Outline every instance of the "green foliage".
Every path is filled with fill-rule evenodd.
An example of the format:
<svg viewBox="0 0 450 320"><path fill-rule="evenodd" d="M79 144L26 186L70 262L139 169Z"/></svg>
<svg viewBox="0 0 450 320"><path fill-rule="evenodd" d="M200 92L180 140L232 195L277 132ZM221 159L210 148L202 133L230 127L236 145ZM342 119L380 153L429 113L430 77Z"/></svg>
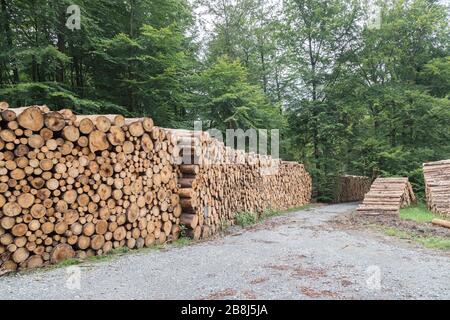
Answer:
<svg viewBox="0 0 450 320"><path fill-rule="evenodd" d="M431 94L431 95L439 97L445 97L449 98L450 86L450 56L445 57L433 59L424 66L420 74L419 83L424 85Z"/></svg>
<svg viewBox="0 0 450 320"><path fill-rule="evenodd" d="M422 162L450 158L450 34L448 8L438 1L422 0L377 0L382 12L380 28L370 28L364 24L368 19L365 0L294 0L276 1L246 0L123 0L63 0L54 2L43 0L0 0L0 100L6 100L13 106L45 103L52 108L71 108L80 113L121 113L127 116L151 116L159 126L192 129L194 120L203 120L204 129L279 129L281 134L281 154L284 159L304 162L314 178L314 196L320 201L332 201L337 177L342 174L377 176L409 176L419 197L424 197ZM66 28L66 8L72 4L80 5L82 15L82 29L73 31ZM202 33L198 28L205 18L209 28ZM207 14L194 16L203 9Z"/></svg>
<svg viewBox="0 0 450 320"><path fill-rule="evenodd" d="M9 85L0 89L0 96L8 97L8 102L12 105L34 105L45 104L52 108L69 108L77 112L84 114L100 114L116 113L131 116L131 113L125 108L108 102L97 100L81 99L72 93L71 91L52 82L43 82L35 83L30 82L14 85Z"/></svg>
<svg viewBox="0 0 450 320"><path fill-rule="evenodd" d="M99 62L106 69L101 69L92 77L97 84L98 94L105 99L113 99L122 105L126 105L128 110L134 114L139 115L152 116L158 124L169 126L180 116L187 103L183 84L188 73L185 69L187 65L187 55L183 48L183 35L177 26L174 24L167 27L158 29L146 24L141 28L139 37L134 38L122 32L113 38L102 41L95 53ZM111 73L119 75L107 82L102 81ZM111 93L111 86L118 89Z"/></svg>
<svg viewBox="0 0 450 320"><path fill-rule="evenodd" d="M294 79L301 78L304 83L296 81L292 91L288 113L293 145L302 145L305 149L293 156L308 163L314 178L316 195L319 200L328 201L334 188L332 181L333 176L345 173L378 176L409 176L419 197L423 197L423 175L421 169L423 162L450 158L449 135L450 131L448 89L448 57L449 30L445 8L437 3L423 0L405 1L380 2L382 9L382 21L380 29L361 28L357 21L366 16L356 1L345 7L344 1L333 1L326 5L317 1L292 1L285 9L289 18L286 23L286 30L294 32L285 41L291 52L288 62L297 63L298 67L292 70ZM331 15L335 10L341 11L342 15ZM343 40L346 45L338 46Z"/></svg>
<svg viewBox="0 0 450 320"><path fill-rule="evenodd" d="M257 213L249 212L244 212L236 214L235 219L237 224L244 228L246 227L257 223L259 218Z"/></svg>
<svg viewBox="0 0 450 320"><path fill-rule="evenodd" d="M195 78L195 82L198 94L194 104L195 110L199 117L209 122L209 127L218 129L224 131L227 129L269 128L279 128L283 123L283 119L281 115L280 108L272 105L264 94L260 87L249 83L247 71L241 64L239 60L231 60L229 57L225 56L218 59L218 61L198 74Z"/></svg>
<svg viewBox="0 0 450 320"><path fill-rule="evenodd" d="M208 53L205 60L207 64L214 64L220 57L227 56L233 60L239 60L248 71L250 82L259 85L272 103L282 103L282 86L281 79L283 70L280 66L281 60L278 43L279 23L278 18L281 13L280 4L272 1L250 0L197 0L201 7L207 9L209 14L214 17L214 33L208 44ZM202 16L197 18L202 21Z"/></svg>
<svg viewBox="0 0 450 320"><path fill-rule="evenodd" d="M12 106L21 106L38 103L60 108L67 107L85 113L120 113L130 116L153 116L159 124L168 126L182 118L187 106L186 80L189 66L194 64L191 40L184 35L193 22L190 8L185 0L132 0L113 2L104 0L92 1L83 0L73 1L61 1L56 4L41 0L31 2L18 0L2 1L0 7L2 19L0 36L3 40L0 49L0 99L9 101ZM70 4L78 4L81 9L81 30L69 30L65 25L67 17L66 10Z"/></svg>

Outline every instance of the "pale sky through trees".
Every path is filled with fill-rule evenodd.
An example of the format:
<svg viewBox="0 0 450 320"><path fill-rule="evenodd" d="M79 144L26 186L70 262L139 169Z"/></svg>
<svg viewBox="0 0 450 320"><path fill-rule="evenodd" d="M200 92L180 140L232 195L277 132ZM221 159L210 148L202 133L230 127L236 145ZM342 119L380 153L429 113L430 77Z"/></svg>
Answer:
<svg viewBox="0 0 450 320"><path fill-rule="evenodd" d="M194 13L198 22L200 20L203 22L198 26L202 25L202 34L206 33L210 33L213 32L214 26L214 17L210 14L205 6L199 6L195 8ZM448 6L450 11L450 0L440 0L439 2ZM280 7L282 4L283 0L270 0L271 3L279 3ZM195 3L197 1L195 0L189 0L191 4Z"/></svg>

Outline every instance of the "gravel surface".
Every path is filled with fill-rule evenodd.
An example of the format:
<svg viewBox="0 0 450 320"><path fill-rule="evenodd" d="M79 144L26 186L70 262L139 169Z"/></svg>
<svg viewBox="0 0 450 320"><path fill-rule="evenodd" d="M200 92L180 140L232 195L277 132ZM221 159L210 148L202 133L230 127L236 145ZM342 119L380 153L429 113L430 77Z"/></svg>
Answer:
<svg viewBox="0 0 450 320"><path fill-rule="evenodd" d="M420 299L450 299L450 257L448 253L425 249L417 245L385 236L366 230L340 230L327 222L341 214L345 214L355 209L356 204L341 204L314 208L274 218L247 230L237 228L222 238L181 248L172 248L168 250L131 253L106 261L84 264L74 267L23 273L0 278L0 299Z"/></svg>

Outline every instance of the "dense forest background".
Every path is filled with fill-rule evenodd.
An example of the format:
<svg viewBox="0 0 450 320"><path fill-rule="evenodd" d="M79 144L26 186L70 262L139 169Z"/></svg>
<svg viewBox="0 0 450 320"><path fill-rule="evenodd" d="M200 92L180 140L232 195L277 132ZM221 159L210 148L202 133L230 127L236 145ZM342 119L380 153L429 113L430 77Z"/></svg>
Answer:
<svg viewBox="0 0 450 320"><path fill-rule="evenodd" d="M304 162L314 177L316 197L320 200L329 200L333 197L334 177L339 174L390 175L410 176L418 193L423 191L422 162L450 158L450 43L449 10L440 0L389 0L376 2L381 9L380 27L369 26L370 8L364 0L199 0L195 1L179 0L0 0L0 101L5 100L13 106L44 104L56 109L69 107L80 113L121 113L131 116L151 115L159 126L191 128L194 120L201 119L208 126L223 130L229 128L276 128L282 130L282 158ZM81 7L81 31L66 28L66 8L75 3Z"/></svg>

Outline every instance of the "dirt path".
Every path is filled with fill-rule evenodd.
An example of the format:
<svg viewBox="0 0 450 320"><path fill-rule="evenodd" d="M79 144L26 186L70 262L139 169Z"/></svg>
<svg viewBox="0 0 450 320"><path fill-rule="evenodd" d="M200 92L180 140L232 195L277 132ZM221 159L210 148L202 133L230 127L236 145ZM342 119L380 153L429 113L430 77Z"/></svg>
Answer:
<svg viewBox="0 0 450 320"><path fill-rule="evenodd" d="M110 261L80 265L74 269L64 268L16 275L0 278L0 299L200 299L330 299L414 299L418 298L435 299L450 299L450 256L445 253L429 250L403 241L362 230L338 230L326 222L340 214L345 214L357 207L352 204L342 204L315 208L272 219L249 230L237 230L221 239L181 248L173 248L167 251L154 251L129 254Z"/></svg>

